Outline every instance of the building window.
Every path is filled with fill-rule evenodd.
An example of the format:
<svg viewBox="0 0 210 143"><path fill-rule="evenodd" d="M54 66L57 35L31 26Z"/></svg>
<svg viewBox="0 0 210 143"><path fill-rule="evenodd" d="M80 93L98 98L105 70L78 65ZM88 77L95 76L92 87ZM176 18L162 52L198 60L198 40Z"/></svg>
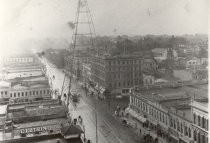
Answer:
<svg viewBox="0 0 210 143"><path fill-rule="evenodd" d="M47 94L49 94L49 90L47 90Z"/></svg>
<svg viewBox="0 0 210 143"><path fill-rule="evenodd" d="M14 93L14 97L16 97L16 93Z"/></svg>
<svg viewBox="0 0 210 143"><path fill-rule="evenodd" d="M177 121L177 129L180 133L180 128L179 121Z"/></svg>
<svg viewBox="0 0 210 143"><path fill-rule="evenodd" d="M190 139L191 137L191 130L192 129L188 128L189 136Z"/></svg>
<svg viewBox="0 0 210 143"><path fill-rule="evenodd" d="M194 141L197 141L197 133L195 129L193 134L194 138Z"/></svg>
<svg viewBox="0 0 210 143"><path fill-rule="evenodd" d="M38 91L36 91L36 95L38 95Z"/></svg>
<svg viewBox="0 0 210 143"><path fill-rule="evenodd" d="M183 133L183 127L181 122L181 133Z"/></svg>
<svg viewBox="0 0 210 143"><path fill-rule="evenodd" d="M25 96L27 96L27 92L25 92Z"/></svg>
<svg viewBox="0 0 210 143"><path fill-rule="evenodd" d="M10 97L12 97L12 93L10 93Z"/></svg>
<svg viewBox="0 0 210 143"><path fill-rule="evenodd" d="M5 95L7 95L7 91L5 91Z"/></svg>
<svg viewBox="0 0 210 143"><path fill-rule="evenodd" d="M187 126L184 127L185 132L184 135L187 136L188 134Z"/></svg>
<svg viewBox="0 0 210 143"><path fill-rule="evenodd" d="M31 95L31 91L30 90L29 95Z"/></svg>
<svg viewBox="0 0 210 143"><path fill-rule="evenodd" d="M205 119L206 118L202 117L202 128L205 128Z"/></svg>
<svg viewBox="0 0 210 143"><path fill-rule="evenodd" d="M196 124L196 114L194 112L193 117L194 124Z"/></svg>
<svg viewBox="0 0 210 143"><path fill-rule="evenodd" d="M176 129L176 122L174 118L174 129Z"/></svg>
<svg viewBox="0 0 210 143"><path fill-rule="evenodd" d="M43 91L44 95L46 93L44 89Z"/></svg>
<svg viewBox="0 0 210 143"><path fill-rule="evenodd" d="M22 96L24 96L24 92L22 92Z"/></svg>
<svg viewBox="0 0 210 143"><path fill-rule="evenodd" d="M163 117L163 123L165 123L165 118L164 113L162 119Z"/></svg>
<svg viewBox="0 0 210 143"><path fill-rule="evenodd" d="M198 114L198 126L201 126L200 122L201 122L200 116Z"/></svg>
<svg viewBox="0 0 210 143"><path fill-rule="evenodd" d="M40 94L42 94L42 90L41 89Z"/></svg>
<svg viewBox="0 0 210 143"><path fill-rule="evenodd" d="M17 95L18 93L18 97L20 97L20 93L18 91Z"/></svg>

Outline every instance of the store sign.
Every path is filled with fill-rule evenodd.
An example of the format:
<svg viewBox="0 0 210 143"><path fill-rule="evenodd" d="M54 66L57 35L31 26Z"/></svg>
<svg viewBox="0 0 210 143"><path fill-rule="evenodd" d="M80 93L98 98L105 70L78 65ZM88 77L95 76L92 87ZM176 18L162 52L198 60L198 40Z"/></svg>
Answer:
<svg viewBox="0 0 210 143"><path fill-rule="evenodd" d="M38 132L46 132L52 129L50 128L52 127L38 127L36 128L32 128L22 129L20 130L20 134L28 134Z"/></svg>

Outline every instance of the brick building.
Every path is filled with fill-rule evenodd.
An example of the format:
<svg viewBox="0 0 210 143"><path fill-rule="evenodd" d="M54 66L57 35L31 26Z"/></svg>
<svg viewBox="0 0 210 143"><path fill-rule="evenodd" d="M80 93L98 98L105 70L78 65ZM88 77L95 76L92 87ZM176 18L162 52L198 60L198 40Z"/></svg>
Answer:
<svg viewBox="0 0 210 143"><path fill-rule="evenodd" d="M127 94L129 91L133 86L142 84L142 58L138 56L124 55L119 55L117 56L93 56L90 61L91 67L91 77L92 81L99 85L101 87L105 89L111 90L113 94L114 93Z"/></svg>
<svg viewBox="0 0 210 143"><path fill-rule="evenodd" d="M136 91L132 91L130 98L129 108L126 109L126 112L130 114L134 118L135 118L140 122L145 123L150 130L170 143L208 143L208 115L206 98L197 97L196 101L191 100L192 96L187 93L182 87L178 88L169 88L155 89ZM206 102L200 102L201 99Z"/></svg>
<svg viewBox="0 0 210 143"><path fill-rule="evenodd" d="M208 102L203 102L193 101L192 104L193 123L192 130L193 128L193 135L194 143L208 143L209 127L209 123L208 116L209 118L208 111Z"/></svg>
<svg viewBox="0 0 210 143"><path fill-rule="evenodd" d="M71 65L72 67L73 74L77 79L81 79L82 77L83 64L88 64L89 62L90 56L86 53L80 53L82 54L78 54L74 56L74 59L72 55L68 56L67 55L64 59L65 70L66 74L70 75L71 69ZM73 62L73 67L72 65Z"/></svg>

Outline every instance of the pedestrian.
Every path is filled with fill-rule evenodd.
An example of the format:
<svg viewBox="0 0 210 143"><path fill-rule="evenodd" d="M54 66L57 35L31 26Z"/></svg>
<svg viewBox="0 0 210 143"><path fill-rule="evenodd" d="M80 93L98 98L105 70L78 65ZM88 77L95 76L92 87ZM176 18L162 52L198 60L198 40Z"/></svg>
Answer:
<svg viewBox="0 0 210 143"><path fill-rule="evenodd" d="M115 116L117 116L117 111L115 109Z"/></svg>
<svg viewBox="0 0 210 143"><path fill-rule="evenodd" d="M124 115L124 111L122 111L122 118Z"/></svg>

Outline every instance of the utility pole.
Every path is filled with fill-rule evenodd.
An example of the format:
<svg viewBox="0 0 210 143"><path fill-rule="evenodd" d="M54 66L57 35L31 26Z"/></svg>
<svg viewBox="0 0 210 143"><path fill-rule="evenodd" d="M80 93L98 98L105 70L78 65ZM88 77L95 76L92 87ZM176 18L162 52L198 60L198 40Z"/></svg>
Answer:
<svg viewBox="0 0 210 143"><path fill-rule="evenodd" d="M95 98L95 114L96 128L96 143L98 143L98 130L97 125L98 127L97 118L97 98ZM99 91L98 94L99 96Z"/></svg>
<svg viewBox="0 0 210 143"><path fill-rule="evenodd" d="M88 49L89 47L87 46L89 46L97 52L99 55L98 48L95 49L94 44L93 37L96 37L95 26L94 28L93 20L91 15L90 10L88 6L87 0L78 0L77 10L75 20L73 24L71 24L71 29L73 29L73 32L71 46L70 51L72 54L72 56L70 58L70 79L68 89L68 101L69 103L69 99L71 86L73 75L73 66L76 54L76 52L75 54L77 48L75 47L85 47ZM90 41L92 43L89 43L84 45L78 42L77 39L78 36L81 36L78 38L81 38L83 36L88 37L89 35ZM95 105L95 111L96 129L96 143L98 143L98 138L97 119L97 100L96 98ZM87 29L90 31L86 32L82 31L84 29L80 29L80 27L79 25L83 25L83 26L87 25ZM85 17L86 18L82 19L84 15ZM75 71L79 73L81 71ZM81 28L85 28L83 27L81 27ZM75 28L72 28L73 27ZM64 84L63 85L64 87Z"/></svg>

